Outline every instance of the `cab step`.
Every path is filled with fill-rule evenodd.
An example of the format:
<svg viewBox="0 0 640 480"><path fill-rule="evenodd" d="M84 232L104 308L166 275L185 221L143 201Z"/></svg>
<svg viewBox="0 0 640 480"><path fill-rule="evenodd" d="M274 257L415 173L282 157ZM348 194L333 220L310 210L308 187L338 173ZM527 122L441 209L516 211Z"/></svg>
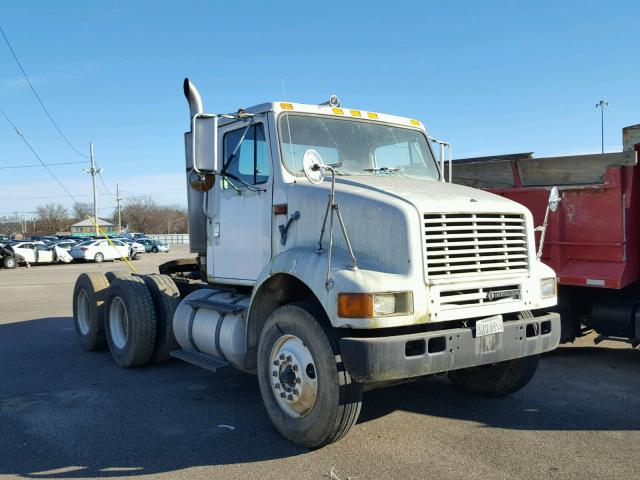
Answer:
<svg viewBox="0 0 640 480"><path fill-rule="evenodd" d="M197 366L216 373L218 369L226 367L230 365L228 362L218 357L205 353L187 349L181 349L170 352L170 355L175 358L179 359Z"/></svg>

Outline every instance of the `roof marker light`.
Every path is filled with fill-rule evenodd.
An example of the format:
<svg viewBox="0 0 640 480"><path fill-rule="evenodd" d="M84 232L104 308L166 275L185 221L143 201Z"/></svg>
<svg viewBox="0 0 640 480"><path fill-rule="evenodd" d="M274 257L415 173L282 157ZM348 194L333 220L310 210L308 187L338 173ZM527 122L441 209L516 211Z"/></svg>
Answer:
<svg viewBox="0 0 640 480"><path fill-rule="evenodd" d="M418 120L412 119L410 120L410 124L416 126L420 126L420 122Z"/></svg>
<svg viewBox="0 0 640 480"><path fill-rule="evenodd" d="M290 103L280 103L280 107L285 110L293 110L293 105Z"/></svg>
<svg viewBox="0 0 640 480"><path fill-rule="evenodd" d="M358 110L350 110L350 114L355 117L361 117L361 112Z"/></svg>
<svg viewBox="0 0 640 480"><path fill-rule="evenodd" d="M339 108L332 108L333 113L340 115L343 115L344 113L343 109Z"/></svg>
<svg viewBox="0 0 640 480"><path fill-rule="evenodd" d="M368 112L367 115L369 118L374 119L378 119L378 114L373 112Z"/></svg>

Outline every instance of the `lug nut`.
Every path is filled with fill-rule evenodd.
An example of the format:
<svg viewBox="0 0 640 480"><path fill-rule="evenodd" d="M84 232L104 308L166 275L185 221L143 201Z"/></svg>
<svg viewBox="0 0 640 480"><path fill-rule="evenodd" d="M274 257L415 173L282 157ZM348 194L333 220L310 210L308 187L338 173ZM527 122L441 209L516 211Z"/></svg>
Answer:
<svg viewBox="0 0 640 480"><path fill-rule="evenodd" d="M272 376L276 377L278 376L278 372L276 371L272 371Z"/></svg>
<svg viewBox="0 0 640 480"><path fill-rule="evenodd" d="M287 395L283 392L281 392L280 395L281 398L285 398L286 396Z"/></svg>
<svg viewBox="0 0 640 480"><path fill-rule="evenodd" d="M292 361L292 358L289 354L286 358L287 361L290 362Z"/></svg>
<svg viewBox="0 0 640 480"><path fill-rule="evenodd" d="M285 356L282 352L279 357L280 359L281 360L285 360Z"/></svg>
<svg viewBox="0 0 640 480"><path fill-rule="evenodd" d="M291 401L293 400L293 395L289 394L287 397L288 400Z"/></svg>
<svg viewBox="0 0 640 480"><path fill-rule="evenodd" d="M296 389L294 389L293 394L297 396L299 395L299 391Z"/></svg>
<svg viewBox="0 0 640 480"><path fill-rule="evenodd" d="M282 388L281 387L280 383L276 383L274 386L274 388L278 389Z"/></svg>
<svg viewBox="0 0 640 480"><path fill-rule="evenodd" d="M300 377L296 377L295 379L295 383L298 384L302 383L301 382L301 378Z"/></svg>
<svg viewBox="0 0 640 480"><path fill-rule="evenodd" d="M275 360L273 363L274 366L279 366L280 363L279 360Z"/></svg>
<svg viewBox="0 0 640 480"><path fill-rule="evenodd" d="M295 363L292 367L294 371L298 371L299 369L298 365L296 364Z"/></svg>

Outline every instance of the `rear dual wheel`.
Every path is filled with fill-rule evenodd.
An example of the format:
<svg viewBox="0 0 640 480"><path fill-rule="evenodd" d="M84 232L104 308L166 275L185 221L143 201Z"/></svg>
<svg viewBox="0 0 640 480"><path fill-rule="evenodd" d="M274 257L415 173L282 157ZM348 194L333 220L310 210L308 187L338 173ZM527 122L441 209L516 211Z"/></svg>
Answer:
<svg viewBox="0 0 640 480"><path fill-rule="evenodd" d="M106 349L106 339L104 331L105 303L107 299L107 293L109 289L109 283L106 277L100 273L90 272L92 273L82 273L78 278L74 287L73 300L73 307L74 325L81 344L83 348L90 351Z"/></svg>

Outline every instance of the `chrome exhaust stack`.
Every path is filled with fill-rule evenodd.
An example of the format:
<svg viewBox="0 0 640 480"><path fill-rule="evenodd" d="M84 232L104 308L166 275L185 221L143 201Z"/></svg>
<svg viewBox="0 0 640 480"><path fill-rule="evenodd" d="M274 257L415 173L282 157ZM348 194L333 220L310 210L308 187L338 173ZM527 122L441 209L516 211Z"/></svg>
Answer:
<svg viewBox="0 0 640 480"><path fill-rule="evenodd" d="M192 141L193 133L191 130L192 120L195 115L203 113L203 109L202 100L199 92L195 85L186 77L183 83L184 94L189 104L190 116L189 121L190 131L185 133L185 150L186 172L188 203L188 222L190 246L190 253L196 253L202 257L206 256L207 250L206 214L203 208L206 196L206 192L195 190L191 185L190 177L193 172L194 162L192 151Z"/></svg>

